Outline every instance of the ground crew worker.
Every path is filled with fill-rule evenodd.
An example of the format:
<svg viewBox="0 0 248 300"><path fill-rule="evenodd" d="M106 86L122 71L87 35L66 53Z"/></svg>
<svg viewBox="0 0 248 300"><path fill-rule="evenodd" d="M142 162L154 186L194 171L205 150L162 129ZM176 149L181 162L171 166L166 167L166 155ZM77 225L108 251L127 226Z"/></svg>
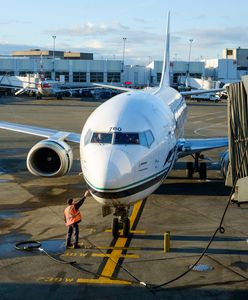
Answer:
<svg viewBox="0 0 248 300"><path fill-rule="evenodd" d="M81 222L81 215L79 211L79 209L84 202L86 198L86 197L90 195L89 191L87 190L84 195L84 197L79 200L80 201L74 203L72 198L71 200L71 198L67 200L67 202L68 206L65 208L64 213L64 218L66 225L68 228L66 239L66 248L74 246L74 248L81 248L78 244L79 234L79 228L78 223ZM73 231L74 233L74 243L71 242Z"/></svg>

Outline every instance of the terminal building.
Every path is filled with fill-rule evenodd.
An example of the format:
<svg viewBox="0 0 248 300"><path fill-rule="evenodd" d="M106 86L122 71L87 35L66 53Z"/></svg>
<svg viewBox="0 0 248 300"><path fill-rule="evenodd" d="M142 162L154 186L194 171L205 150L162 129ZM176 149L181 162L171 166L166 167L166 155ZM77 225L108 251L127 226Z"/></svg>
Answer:
<svg viewBox="0 0 248 300"><path fill-rule="evenodd" d="M214 80L218 80L224 82L233 82L241 80L241 77L248 74L248 49L244 49L240 48L227 48L223 50L222 57L221 59L207 59L205 62L205 70L206 76L211 78Z"/></svg>
<svg viewBox="0 0 248 300"><path fill-rule="evenodd" d="M130 65L124 65L122 60L95 60L92 53L70 52L33 49L25 51L14 51L11 56L5 57L0 57L0 75L21 76L43 72L46 79L61 80L62 77L65 84L72 86L86 86L92 83L100 83L118 85L122 85L135 88L140 88L148 86L158 86L161 78L163 61L153 61L146 66ZM176 87L181 77L189 76L195 78L208 78L225 82L230 82L240 80L241 76L248 74L248 49L236 48L238 49L223 49L223 59L210 59L203 61L174 61L170 63L171 84Z"/></svg>
<svg viewBox="0 0 248 300"><path fill-rule="evenodd" d="M186 76L187 73L191 77L197 78L201 78L205 75L205 71L204 62L196 61L189 62L183 61L174 61L170 63L170 77L171 75L170 81L172 86L177 86L177 85L181 76ZM147 67L150 71L150 85L153 86L159 85L162 73L162 69L163 63L162 61L152 61Z"/></svg>
<svg viewBox="0 0 248 300"><path fill-rule="evenodd" d="M121 75L123 69L123 65L122 61L114 60L94 60L92 53L67 52L59 51L52 52L54 51L34 49L35 50L23 51L14 51L11 57L0 57L0 75L21 76L43 72L46 79L60 80L59 79L62 74L65 82L71 85L81 84L95 82L107 83L114 82L120 83L123 79Z"/></svg>
<svg viewBox="0 0 248 300"><path fill-rule="evenodd" d="M53 57L59 58L62 59L73 59L89 60L93 60L93 53L88 53L74 52L68 51L70 52L58 51L45 50L37 49L33 49L29 50L24 50L13 51L12 53L12 57L21 57L36 58L40 58L40 57L53 59Z"/></svg>
<svg viewBox="0 0 248 300"><path fill-rule="evenodd" d="M124 85L129 87L140 88L148 86L157 86L161 78L163 61L152 61L148 66L132 65L124 65L122 60L94 60L93 53L69 52L34 49L23 51L13 51L11 56L7 57L0 57L0 75L21 76L43 72L45 78L55 80L64 79L64 83L72 86L83 85L87 86L91 83L99 83L119 85ZM176 61L171 63L171 82L176 85L179 76L183 76L189 71L190 75L200 78L204 75L204 63L200 62L182 62Z"/></svg>

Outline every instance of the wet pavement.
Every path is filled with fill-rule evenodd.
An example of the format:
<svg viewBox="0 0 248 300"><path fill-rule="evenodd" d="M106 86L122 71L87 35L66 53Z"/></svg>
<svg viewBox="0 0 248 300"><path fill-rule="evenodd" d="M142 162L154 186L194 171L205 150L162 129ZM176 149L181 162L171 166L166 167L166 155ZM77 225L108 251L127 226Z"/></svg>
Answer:
<svg viewBox="0 0 248 300"><path fill-rule="evenodd" d="M110 232L112 216L102 217L100 205L92 198L88 198L82 208L83 219L80 225L80 242L86 247L79 249L66 249L64 242L66 230L63 219L63 212L67 197L79 198L84 194L85 186L80 170L78 146L73 148L75 160L71 173L61 178L37 178L28 173L25 160L29 149L40 139L28 135L0 130L0 291L1 299L20 299L20 295L24 295L28 299L125 299L212 299L248 299L248 252L247 205L230 205L224 221L225 233L217 235L207 252L194 270L189 272L182 277L160 288L154 287L178 277L189 270L189 267L197 261L218 226L231 189L226 187L218 169L219 151L208 151L208 180L202 180L185 178L185 160L178 162L169 177L159 189L145 201L134 206L131 217L132 230L130 237L113 239ZM55 100L34 100L30 98L1 97L0 102L0 120L80 132L87 117L99 103L81 101L77 99ZM190 102L189 107L189 121L185 131L187 137L222 136L226 135L226 103L215 104L197 103ZM27 240L40 241L41 247L32 251L22 251L14 249L16 244ZM164 232L171 232L170 252L164 253Z"/></svg>

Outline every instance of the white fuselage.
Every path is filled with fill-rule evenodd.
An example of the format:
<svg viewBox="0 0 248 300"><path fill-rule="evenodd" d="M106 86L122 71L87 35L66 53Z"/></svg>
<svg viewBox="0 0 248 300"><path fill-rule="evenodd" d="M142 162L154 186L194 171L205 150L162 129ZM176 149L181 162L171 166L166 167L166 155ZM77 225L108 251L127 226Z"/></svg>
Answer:
<svg viewBox="0 0 248 300"><path fill-rule="evenodd" d="M46 81L41 81L37 84L37 88L39 93L45 96L51 96L56 94L59 88L59 86L57 82L49 80L44 80Z"/></svg>
<svg viewBox="0 0 248 300"><path fill-rule="evenodd" d="M168 86L167 92L152 94L140 91L134 92L128 92L115 96L100 106L91 114L84 127L81 136L80 147L81 165L84 177L89 188L94 198L102 204L112 206L128 206L133 203L150 195L161 183L173 166L175 160L177 155L177 138L182 132L186 108L185 102L179 93Z"/></svg>

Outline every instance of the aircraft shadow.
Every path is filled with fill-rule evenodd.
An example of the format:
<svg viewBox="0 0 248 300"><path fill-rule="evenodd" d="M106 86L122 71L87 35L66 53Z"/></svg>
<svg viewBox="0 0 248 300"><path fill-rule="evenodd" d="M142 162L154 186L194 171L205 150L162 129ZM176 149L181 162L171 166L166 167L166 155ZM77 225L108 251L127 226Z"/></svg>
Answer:
<svg viewBox="0 0 248 300"><path fill-rule="evenodd" d="M195 180L191 180L193 181L170 183L166 182L159 187L154 193L154 194L159 195L180 195L205 196L229 196L230 192L231 192L231 188L224 186L224 182L218 181L211 181Z"/></svg>
<svg viewBox="0 0 248 300"><path fill-rule="evenodd" d="M40 282L30 283L2 283L0 288L1 298L3 300L11 299L14 300L19 300L21 295L25 295L25 299L34 299L38 300L49 299L69 299L73 294L73 299L140 299L152 300L157 299L186 299L233 299L246 300L248 297L248 291L244 289L235 289L235 284L241 285L244 280L234 280L222 281L205 284L196 283L177 287L155 289L151 290L147 288L136 285L126 286L116 285L83 284L79 285L74 282L65 284L66 280L66 272L60 272L56 280L52 281L53 278L47 277L41 278ZM161 281L165 280L162 276Z"/></svg>

